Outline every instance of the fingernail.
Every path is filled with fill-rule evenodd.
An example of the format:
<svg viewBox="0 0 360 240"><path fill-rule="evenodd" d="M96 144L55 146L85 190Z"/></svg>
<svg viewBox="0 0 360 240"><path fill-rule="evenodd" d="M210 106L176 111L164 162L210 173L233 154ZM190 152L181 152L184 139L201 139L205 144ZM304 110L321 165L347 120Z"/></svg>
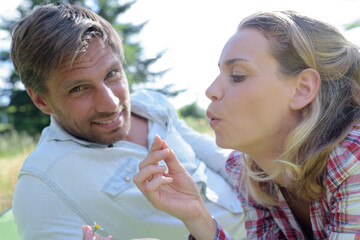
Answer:
<svg viewBox="0 0 360 240"><path fill-rule="evenodd" d="M170 148L166 148L162 150L162 154L168 154L170 150L168 149Z"/></svg>
<svg viewBox="0 0 360 240"><path fill-rule="evenodd" d="M166 170L166 166L162 165L159 165L155 167L157 168L157 169L162 171Z"/></svg>

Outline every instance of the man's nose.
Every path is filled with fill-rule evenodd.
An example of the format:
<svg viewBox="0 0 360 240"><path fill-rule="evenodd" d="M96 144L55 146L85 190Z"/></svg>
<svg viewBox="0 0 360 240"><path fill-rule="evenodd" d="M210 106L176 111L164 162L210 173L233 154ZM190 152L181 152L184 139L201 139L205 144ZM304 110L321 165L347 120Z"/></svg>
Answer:
<svg viewBox="0 0 360 240"><path fill-rule="evenodd" d="M120 102L120 99L113 93L112 89L105 85L104 85L96 91L96 96L95 100L96 110L99 112L112 112L116 110Z"/></svg>

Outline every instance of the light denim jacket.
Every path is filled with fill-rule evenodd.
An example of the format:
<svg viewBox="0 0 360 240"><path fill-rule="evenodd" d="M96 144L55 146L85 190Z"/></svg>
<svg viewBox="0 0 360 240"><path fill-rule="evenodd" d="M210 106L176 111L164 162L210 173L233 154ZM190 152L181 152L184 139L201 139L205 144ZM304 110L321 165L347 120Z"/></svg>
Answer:
<svg viewBox="0 0 360 240"><path fill-rule="evenodd" d="M52 116L50 126L44 129L40 140L35 150L26 160L20 172L17 186L14 194L13 207L14 215L19 234L25 239L82 239L81 226L85 224L93 225L95 221L103 227L102 235L110 234L116 239L125 239L145 237L152 237L162 239L186 239L187 233L186 229L180 221L154 208L141 193L133 183L132 177L138 170L138 165L146 156L156 134L167 141L168 145L173 149L179 159L197 183L200 191L211 213L223 227L235 236L240 236L244 235L242 209L229 181L224 168L228 152L218 148L211 137L197 132L188 127L183 120L179 119L176 111L163 95L145 90L131 94L131 106L132 112L147 119L149 128L148 140L149 144L148 148L125 141L117 141L112 147L80 140L70 135L62 129Z"/></svg>

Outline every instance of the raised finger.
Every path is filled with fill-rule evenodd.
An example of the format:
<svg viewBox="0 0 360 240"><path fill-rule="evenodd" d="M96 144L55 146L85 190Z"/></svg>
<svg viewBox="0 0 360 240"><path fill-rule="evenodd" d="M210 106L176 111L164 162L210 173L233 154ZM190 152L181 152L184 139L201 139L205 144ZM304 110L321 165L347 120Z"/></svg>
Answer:
<svg viewBox="0 0 360 240"><path fill-rule="evenodd" d="M152 152L158 150L161 148L162 142L161 138L157 135L155 135L152 145L149 151L150 154Z"/></svg>
<svg viewBox="0 0 360 240"><path fill-rule="evenodd" d="M164 150L168 149L169 151L169 152L164 158L164 160L169 169L169 173L174 173L183 172L187 171L185 169L176 156L175 153L171 150L166 142L167 141L162 140L162 149Z"/></svg>

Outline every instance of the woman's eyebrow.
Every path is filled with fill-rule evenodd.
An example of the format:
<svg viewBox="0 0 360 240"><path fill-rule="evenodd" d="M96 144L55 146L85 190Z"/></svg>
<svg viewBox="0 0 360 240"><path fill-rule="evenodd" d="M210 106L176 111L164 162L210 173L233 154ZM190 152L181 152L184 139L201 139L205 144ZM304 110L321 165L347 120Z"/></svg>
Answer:
<svg viewBox="0 0 360 240"><path fill-rule="evenodd" d="M244 62L248 62L248 60L243 58L232 58L234 59L230 59L224 62L225 65L227 66L233 64L235 62L240 61ZM219 68L220 66L220 61L218 64Z"/></svg>

